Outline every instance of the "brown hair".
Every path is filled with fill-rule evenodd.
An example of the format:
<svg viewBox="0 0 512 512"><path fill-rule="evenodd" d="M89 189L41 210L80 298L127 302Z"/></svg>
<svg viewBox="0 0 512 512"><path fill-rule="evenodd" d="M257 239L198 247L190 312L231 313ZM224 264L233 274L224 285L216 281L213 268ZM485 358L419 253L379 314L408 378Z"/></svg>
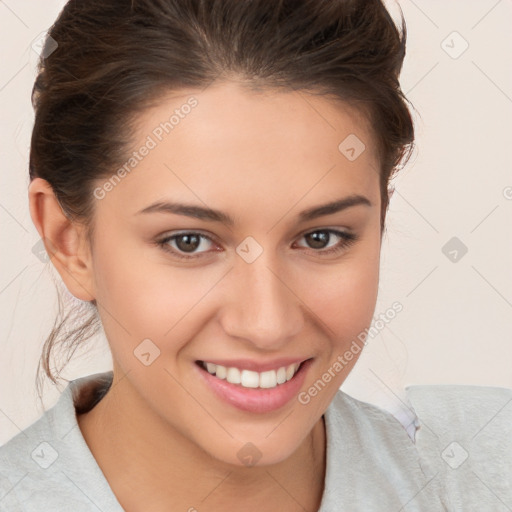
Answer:
<svg viewBox="0 0 512 512"><path fill-rule="evenodd" d="M380 162L381 210L382 232L389 200L388 184L394 173L409 157L414 143L413 122L398 81L405 54L406 28L402 14L400 31L380 0L89 0L69 0L48 32L32 94L35 117L30 153L30 179L41 177L49 182L66 217L85 225L87 238L92 248L94 221L93 184L112 175L112 170L125 161L132 141L137 114L157 102L164 93L184 88L203 88L216 81L242 80L252 88L301 90L333 97L357 108L366 118L374 133ZM58 322L58 317L44 345L36 380L42 369L53 382L57 382L50 366L54 347L59 344L67 353L67 363L78 346L96 332L100 326L95 302L85 303L91 314L84 322L82 307L75 308ZM62 332L72 313L82 322L68 332ZM49 44L58 47L48 55ZM59 317L64 315L59 297Z"/></svg>

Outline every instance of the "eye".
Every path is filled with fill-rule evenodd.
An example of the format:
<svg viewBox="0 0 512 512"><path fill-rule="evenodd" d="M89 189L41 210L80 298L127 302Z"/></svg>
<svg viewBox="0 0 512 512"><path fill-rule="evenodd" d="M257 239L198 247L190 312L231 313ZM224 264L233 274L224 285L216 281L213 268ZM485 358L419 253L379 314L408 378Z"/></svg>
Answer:
<svg viewBox="0 0 512 512"><path fill-rule="evenodd" d="M188 259L200 257L206 253L211 251L211 247L215 245L214 239L204 234L197 232L182 232L168 236L156 242L157 245L177 258ZM358 236L352 233L329 228L309 232L299 237L305 239L310 246L305 248L312 250L314 253L322 255L329 255L338 253L352 244L358 239Z"/></svg>
<svg viewBox="0 0 512 512"><path fill-rule="evenodd" d="M208 251L208 246L214 243L211 238L203 234L195 232L184 232L168 236L157 242L158 246L159 246L166 251L171 253L179 258L184 258L184 259L196 257ZM205 249L205 244L207 249L202 251L196 251L200 248Z"/></svg>
<svg viewBox="0 0 512 512"><path fill-rule="evenodd" d="M359 238L354 234L349 232L345 232L333 229L322 229L309 232L300 237L305 239L309 245L309 248L322 255L327 254L334 254L339 252L354 243ZM329 245L333 240L334 244ZM336 237L338 241L336 244Z"/></svg>

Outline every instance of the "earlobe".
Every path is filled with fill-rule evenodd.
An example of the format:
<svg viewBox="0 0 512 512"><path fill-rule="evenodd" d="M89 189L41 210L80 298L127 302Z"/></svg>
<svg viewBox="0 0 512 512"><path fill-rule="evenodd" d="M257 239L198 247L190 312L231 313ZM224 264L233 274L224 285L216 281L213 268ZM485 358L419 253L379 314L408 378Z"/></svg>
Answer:
<svg viewBox="0 0 512 512"><path fill-rule="evenodd" d="M82 226L71 221L64 213L48 181L41 178L34 178L28 188L30 214L33 222L42 240L54 266L59 273L68 290L77 298L84 301L91 301L95 299L95 294L91 260L88 245L84 239Z"/></svg>

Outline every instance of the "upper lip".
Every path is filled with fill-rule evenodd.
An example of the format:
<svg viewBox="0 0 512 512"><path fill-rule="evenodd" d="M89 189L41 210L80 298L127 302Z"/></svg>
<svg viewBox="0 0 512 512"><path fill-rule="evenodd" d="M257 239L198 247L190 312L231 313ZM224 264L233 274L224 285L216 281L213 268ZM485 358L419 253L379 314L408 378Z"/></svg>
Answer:
<svg viewBox="0 0 512 512"><path fill-rule="evenodd" d="M306 360L307 358L286 357L288 358L282 358L271 360L273 361L259 362L248 359L214 359L216 358L200 360L205 362L209 362L214 364L223 366L227 368L232 367L258 372L258 373L271 370L276 370L281 367L286 367L292 364L298 363L299 364Z"/></svg>

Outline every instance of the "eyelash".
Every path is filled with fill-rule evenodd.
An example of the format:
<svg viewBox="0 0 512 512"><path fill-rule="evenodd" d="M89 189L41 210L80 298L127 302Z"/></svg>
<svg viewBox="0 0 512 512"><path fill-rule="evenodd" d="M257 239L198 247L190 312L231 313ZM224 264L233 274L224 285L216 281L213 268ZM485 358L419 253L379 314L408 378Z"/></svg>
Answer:
<svg viewBox="0 0 512 512"><path fill-rule="evenodd" d="M324 232L338 236L341 238L341 242L335 246L328 249L315 249L309 248L309 250L322 255L327 255L336 254L355 243L359 239L358 235L333 229L329 229L318 229L304 233L300 238L302 238L313 233ZM156 242L159 247L165 251L181 259L194 259L206 254L206 252L188 255L170 247L168 242L184 235L198 235L201 237L206 239L215 244L215 242L211 237L201 233L192 231L185 231L174 235L168 236Z"/></svg>

